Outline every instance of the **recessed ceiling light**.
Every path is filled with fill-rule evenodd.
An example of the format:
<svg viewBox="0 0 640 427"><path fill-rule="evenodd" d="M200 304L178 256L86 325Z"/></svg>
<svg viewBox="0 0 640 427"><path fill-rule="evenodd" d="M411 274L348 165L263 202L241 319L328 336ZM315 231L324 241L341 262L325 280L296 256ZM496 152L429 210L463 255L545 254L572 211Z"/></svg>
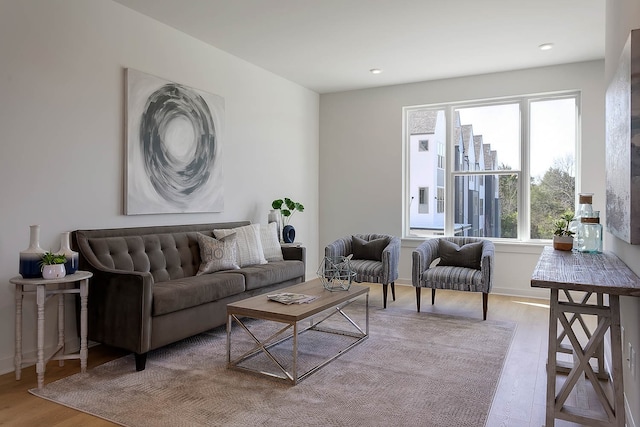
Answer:
<svg viewBox="0 0 640 427"><path fill-rule="evenodd" d="M553 48L554 44L552 43L546 43L539 45L539 49L542 50L549 50Z"/></svg>
<svg viewBox="0 0 640 427"><path fill-rule="evenodd" d="M373 74L378 74L382 73L382 69L375 68L368 70Z"/></svg>

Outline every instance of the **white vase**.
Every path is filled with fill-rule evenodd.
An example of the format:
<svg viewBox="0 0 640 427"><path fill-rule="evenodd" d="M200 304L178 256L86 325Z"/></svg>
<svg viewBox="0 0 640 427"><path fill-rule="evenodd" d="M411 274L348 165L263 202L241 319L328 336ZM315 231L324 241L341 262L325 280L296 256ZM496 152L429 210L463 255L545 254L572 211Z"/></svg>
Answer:
<svg viewBox="0 0 640 427"><path fill-rule="evenodd" d="M47 265L42 266L42 277L45 279L55 279L64 278L66 274L65 265L63 264L53 264Z"/></svg>
<svg viewBox="0 0 640 427"><path fill-rule="evenodd" d="M70 232L62 232L61 235L61 239L60 248L57 253L66 256L66 261L65 265L66 274L72 274L76 272L78 268L79 256L78 252L72 250L70 246Z"/></svg>
<svg viewBox="0 0 640 427"><path fill-rule="evenodd" d="M42 256L46 251L40 247L39 241L40 225L30 225L30 243L28 248L20 252L19 259L19 272L23 278L38 278L42 277L40 263Z"/></svg>

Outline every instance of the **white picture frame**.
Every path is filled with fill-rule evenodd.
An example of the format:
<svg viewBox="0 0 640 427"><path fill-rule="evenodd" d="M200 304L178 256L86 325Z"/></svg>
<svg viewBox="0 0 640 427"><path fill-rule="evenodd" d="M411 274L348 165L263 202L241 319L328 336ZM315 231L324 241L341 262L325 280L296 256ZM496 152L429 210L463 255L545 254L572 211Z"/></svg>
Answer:
<svg viewBox="0 0 640 427"><path fill-rule="evenodd" d="M222 97L173 82L134 69L128 68L125 72L126 99L125 198L124 209L125 215L179 213L220 212L224 209L223 186L222 148L225 105Z"/></svg>

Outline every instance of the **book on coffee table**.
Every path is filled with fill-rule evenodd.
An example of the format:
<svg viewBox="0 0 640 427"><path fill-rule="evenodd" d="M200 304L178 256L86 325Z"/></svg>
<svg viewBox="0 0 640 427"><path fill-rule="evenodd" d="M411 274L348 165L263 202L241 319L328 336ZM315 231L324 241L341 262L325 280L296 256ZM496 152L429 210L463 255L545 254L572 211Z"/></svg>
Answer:
<svg viewBox="0 0 640 427"><path fill-rule="evenodd" d="M289 305L290 304L297 304L308 303L316 299L317 296L295 293L279 293L275 294L267 295L267 299Z"/></svg>

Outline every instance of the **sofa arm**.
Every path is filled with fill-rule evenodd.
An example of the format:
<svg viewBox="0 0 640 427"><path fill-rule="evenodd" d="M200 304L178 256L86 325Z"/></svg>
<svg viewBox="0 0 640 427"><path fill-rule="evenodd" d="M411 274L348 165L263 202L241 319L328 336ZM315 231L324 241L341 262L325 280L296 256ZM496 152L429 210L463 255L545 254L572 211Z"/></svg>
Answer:
<svg viewBox="0 0 640 427"><path fill-rule="evenodd" d="M391 237L387 246L383 250L382 254L383 272L383 283L393 283L398 279L399 273L398 269L401 247L401 240L397 237Z"/></svg>
<svg viewBox="0 0 640 427"><path fill-rule="evenodd" d="M284 260L296 260L301 261L306 264L306 248L301 246L296 246L294 247L290 246L281 247L283 255Z"/></svg>
<svg viewBox="0 0 640 427"><path fill-rule="evenodd" d="M485 286L485 290L487 293L491 291L493 282L493 272L494 262L495 246L493 242L488 240L483 240L483 247L481 259L481 269Z"/></svg>
<svg viewBox="0 0 640 427"><path fill-rule="evenodd" d="M93 276L90 282L90 289L88 303L88 327L90 339L101 343L141 354L150 350L151 342L152 292L154 280L150 273L140 272L116 272L92 268Z"/></svg>
<svg viewBox="0 0 640 427"><path fill-rule="evenodd" d="M333 258L341 256L347 256L352 253L352 236L340 238L329 244L325 248L325 256L328 257Z"/></svg>
<svg viewBox="0 0 640 427"><path fill-rule="evenodd" d="M439 247L439 243L438 239L427 239L418 246L412 253L412 285L419 288L422 274L430 265L433 261L439 257L438 249Z"/></svg>
<svg viewBox="0 0 640 427"><path fill-rule="evenodd" d="M131 271L107 267L98 259L86 237L74 232L74 243L80 255L79 268L94 273L89 283L88 314L88 338L104 344L142 354L150 350L151 342L151 325L154 278L150 272Z"/></svg>

